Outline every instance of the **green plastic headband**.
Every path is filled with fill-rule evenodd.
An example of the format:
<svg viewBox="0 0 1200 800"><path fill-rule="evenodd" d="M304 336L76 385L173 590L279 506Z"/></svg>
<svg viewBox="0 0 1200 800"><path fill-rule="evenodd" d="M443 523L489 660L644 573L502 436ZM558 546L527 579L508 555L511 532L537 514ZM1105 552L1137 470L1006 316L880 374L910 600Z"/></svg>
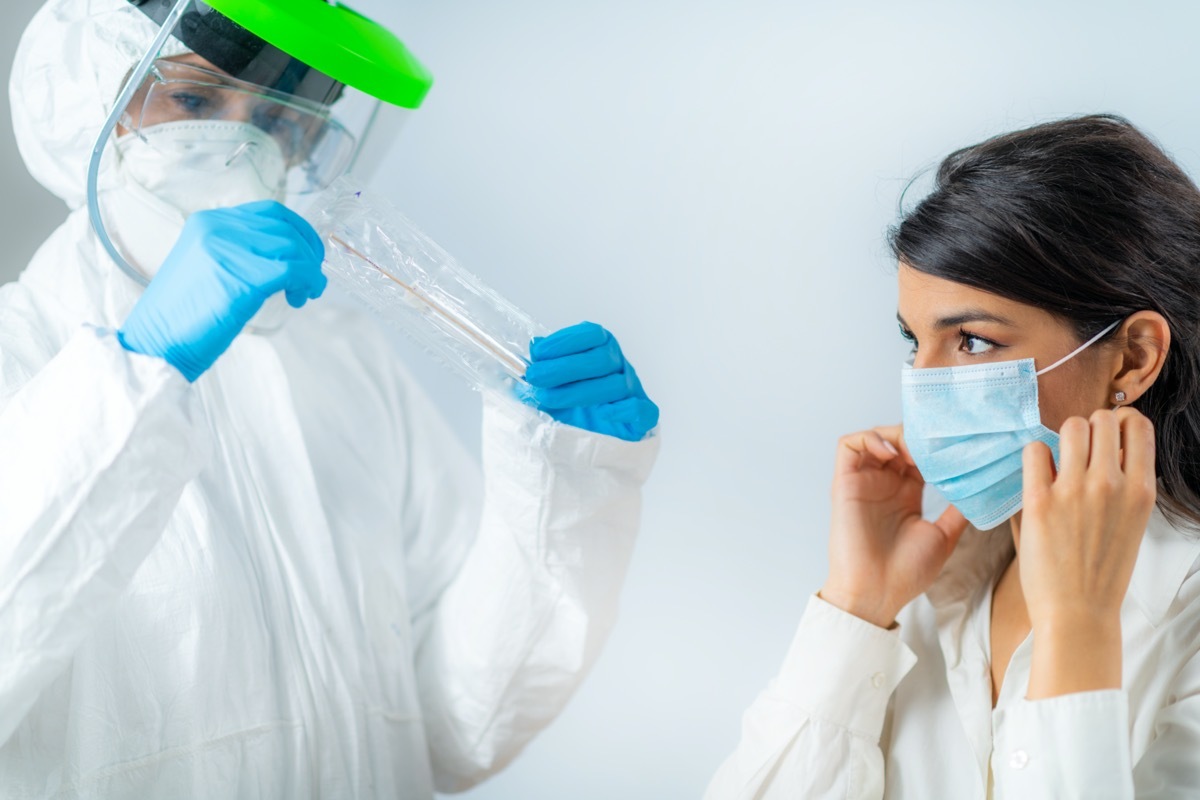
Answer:
<svg viewBox="0 0 1200 800"><path fill-rule="evenodd" d="M419 107L432 86L433 76L395 35L377 23L340 4L331 4L321 0L204 0L206 4L267 42L333 79L393 105L413 109Z"/></svg>

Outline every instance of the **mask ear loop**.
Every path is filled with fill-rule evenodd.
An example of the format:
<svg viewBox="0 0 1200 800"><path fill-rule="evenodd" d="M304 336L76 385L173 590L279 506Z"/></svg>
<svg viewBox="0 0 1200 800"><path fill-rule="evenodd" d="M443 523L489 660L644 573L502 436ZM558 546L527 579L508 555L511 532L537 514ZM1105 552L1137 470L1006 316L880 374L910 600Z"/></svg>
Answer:
<svg viewBox="0 0 1200 800"><path fill-rule="evenodd" d="M1037 371L1035 375L1040 376L1054 369L1070 360L1099 340L1123 322L1125 320L1121 319L1112 323L1079 347L1070 353L1049 366Z"/></svg>

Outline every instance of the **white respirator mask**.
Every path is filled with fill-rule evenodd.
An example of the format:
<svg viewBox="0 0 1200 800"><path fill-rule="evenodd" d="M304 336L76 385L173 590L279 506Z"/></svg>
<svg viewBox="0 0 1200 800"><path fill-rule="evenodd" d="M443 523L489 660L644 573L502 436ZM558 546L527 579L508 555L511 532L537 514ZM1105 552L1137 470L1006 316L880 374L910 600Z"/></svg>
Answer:
<svg viewBox="0 0 1200 800"><path fill-rule="evenodd" d="M199 211L234 206L250 202L284 198L287 163L280 147L273 138L250 123L215 120L192 120L160 124L117 138L116 178L105 192L105 218L111 233L133 264L148 279L154 276L179 237L188 216Z"/></svg>

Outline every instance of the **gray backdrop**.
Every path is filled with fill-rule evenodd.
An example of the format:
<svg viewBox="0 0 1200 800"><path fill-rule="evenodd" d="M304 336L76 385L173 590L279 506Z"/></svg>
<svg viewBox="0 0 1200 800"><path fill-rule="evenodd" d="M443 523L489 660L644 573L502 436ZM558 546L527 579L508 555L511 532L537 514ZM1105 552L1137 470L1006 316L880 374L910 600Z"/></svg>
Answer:
<svg viewBox="0 0 1200 800"><path fill-rule="evenodd" d="M413 117L376 182L460 260L550 327L593 318L616 331L663 411L664 451L647 491L644 528L624 597L622 621L594 674L566 712L509 771L467 796L499 800L697 797L738 736L739 715L781 660L807 594L818 588L824 571L830 457L838 434L898 419L897 375L903 352L894 324L895 287L882 236L906 180L951 150L997 132L1072 112L1115 111L1133 118L1193 170L1197 165L1194 43L1200 9L1191 3L935 2L833 4L723 0L440 2L360 1L357 6L396 28L439 80L424 109ZM11 278L63 212L22 175L7 130L0 141L6 212L0 220L9 253L0 274ZM400 346L468 443L477 443L478 399L410 348ZM10 0L0 45L8 49L34 0Z"/></svg>
<svg viewBox="0 0 1200 800"><path fill-rule="evenodd" d="M16 277L48 234L66 217L66 206L46 191L29 176L18 154L11 126L8 86L11 62L24 27L41 3L34 0L7 0L6 22L0 26L0 61L3 65L4 91L0 91L0 225L0 238L6 253L0 260L0 283Z"/></svg>

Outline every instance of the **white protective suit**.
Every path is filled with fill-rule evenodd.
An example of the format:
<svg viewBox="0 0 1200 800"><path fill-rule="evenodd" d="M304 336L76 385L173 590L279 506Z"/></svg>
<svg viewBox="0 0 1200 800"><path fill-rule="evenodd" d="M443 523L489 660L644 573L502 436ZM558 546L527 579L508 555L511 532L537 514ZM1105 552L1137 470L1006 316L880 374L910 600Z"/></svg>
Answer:
<svg viewBox="0 0 1200 800"><path fill-rule="evenodd" d="M113 334L141 292L107 257L90 229L83 204L87 154L120 83L154 31L125 0L50 0L23 38L12 77L13 121L30 172L74 209L17 282L0 288L0 798L430 798L435 790L462 790L502 768L560 710L594 660L611 626L638 522L641 487L656 456L657 439L630 443L561 425L522 405L492 397L485 404L482 484L472 462L396 360L376 326L351 311L311 303L274 336L245 335L193 386L164 361L124 351Z"/></svg>

